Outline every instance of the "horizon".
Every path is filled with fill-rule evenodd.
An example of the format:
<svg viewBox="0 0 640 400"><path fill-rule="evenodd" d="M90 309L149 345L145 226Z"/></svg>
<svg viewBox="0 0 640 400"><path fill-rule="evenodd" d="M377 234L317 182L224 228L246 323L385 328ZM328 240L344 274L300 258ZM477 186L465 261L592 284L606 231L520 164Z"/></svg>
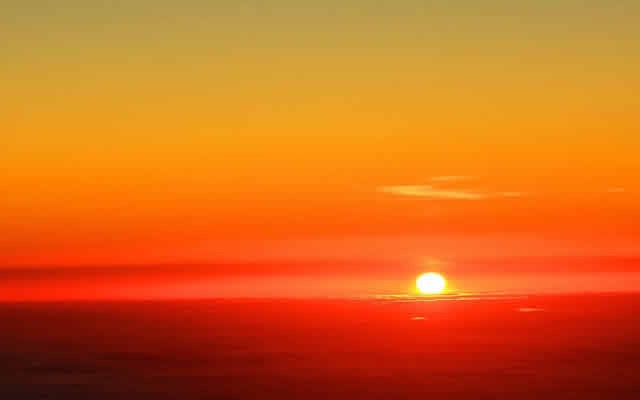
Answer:
<svg viewBox="0 0 640 400"><path fill-rule="evenodd" d="M314 400L467 399L526 400L637 400L640 389L640 145L640 0L114 0L1 0L0 23L4 37L0 53L0 399L5 400Z"/></svg>

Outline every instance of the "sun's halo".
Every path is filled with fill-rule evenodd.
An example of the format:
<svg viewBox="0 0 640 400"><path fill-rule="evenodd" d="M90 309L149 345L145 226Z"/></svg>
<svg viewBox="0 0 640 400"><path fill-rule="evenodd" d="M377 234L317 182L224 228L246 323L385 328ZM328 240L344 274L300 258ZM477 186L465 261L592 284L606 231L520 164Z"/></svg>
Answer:
<svg viewBox="0 0 640 400"><path fill-rule="evenodd" d="M430 272L421 275L417 278L416 282L416 286L419 292L423 294L438 294L443 293L446 287L446 281L444 277L440 274L434 272Z"/></svg>

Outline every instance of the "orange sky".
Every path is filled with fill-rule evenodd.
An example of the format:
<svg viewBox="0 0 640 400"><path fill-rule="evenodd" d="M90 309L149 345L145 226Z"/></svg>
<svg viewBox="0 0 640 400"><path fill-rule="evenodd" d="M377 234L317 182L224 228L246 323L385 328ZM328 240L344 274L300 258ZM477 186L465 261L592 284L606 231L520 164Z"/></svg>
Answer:
<svg viewBox="0 0 640 400"><path fill-rule="evenodd" d="M531 2L461 2L469 8L456 8L448 2L331 2L315 7L279 0L266 9L258 4L184 2L136 0L116 8L103 8L69 0L51 5L31 0L17 3L0 12L0 21L8 24L13 41L2 50L0 120L0 216L0 269L82 267L188 263L208 264L212 274L237 275L248 261L256 276L270 276L269 262L287 262L288 268L276 274L295 274L318 260L350 260L342 273L331 269L331 276L370 275L400 282L421 268L420 261L429 256L455 266L460 279L489 270L494 277L517 275L523 264L495 260L568 257L579 261L551 262L559 274L579 275L605 265L610 271L635 272L635 263L616 260L637 257L640 211L640 128L637 72L640 32L632 17L640 12L636 2L618 1L616 6L587 7L570 0ZM36 293L9 271L6 280L20 280L23 293ZM368 270L362 266L380 261L392 266ZM152 267L135 281L153 280ZM406 272L388 275L395 268Z"/></svg>

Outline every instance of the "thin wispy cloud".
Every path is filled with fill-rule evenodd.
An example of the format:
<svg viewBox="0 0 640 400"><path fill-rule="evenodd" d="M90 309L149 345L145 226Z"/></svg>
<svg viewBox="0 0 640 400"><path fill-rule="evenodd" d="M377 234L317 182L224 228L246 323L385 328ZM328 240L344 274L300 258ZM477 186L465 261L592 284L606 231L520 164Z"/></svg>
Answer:
<svg viewBox="0 0 640 400"><path fill-rule="evenodd" d="M622 193L626 192L626 188L616 187L615 188L611 188L606 191L609 193Z"/></svg>
<svg viewBox="0 0 640 400"><path fill-rule="evenodd" d="M518 308L518 311L522 313L530 313L538 312L542 312L546 311L542 308L526 307L520 307L522 308Z"/></svg>
<svg viewBox="0 0 640 400"><path fill-rule="evenodd" d="M397 186L386 186L379 189L383 192L393 194L395 195L419 197L433 199L445 199L468 200L479 200L488 198L487 194L477 192L468 190L462 190L440 189L430 185L401 185Z"/></svg>
<svg viewBox="0 0 640 400"><path fill-rule="evenodd" d="M399 196L404 196L419 197L427 199L440 200L483 200L493 198L517 198L524 197L526 194L522 192L512 191L494 192L477 190L470 188L460 188L442 187L446 183L454 183L471 180L473 178L466 176L439 176L429 179L433 182L441 182L437 185L393 185L380 187L379 191Z"/></svg>

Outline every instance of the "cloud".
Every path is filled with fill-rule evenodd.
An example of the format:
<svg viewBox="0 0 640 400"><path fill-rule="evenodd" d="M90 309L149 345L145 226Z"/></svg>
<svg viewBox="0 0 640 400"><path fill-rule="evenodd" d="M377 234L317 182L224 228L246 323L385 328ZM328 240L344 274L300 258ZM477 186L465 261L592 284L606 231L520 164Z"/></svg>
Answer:
<svg viewBox="0 0 640 400"><path fill-rule="evenodd" d="M430 185L400 185L398 186L388 186L380 188L380 191L396 195L418 197L434 199L474 200L479 200L488 198L487 194L482 193L469 190L440 189Z"/></svg>
<svg viewBox="0 0 640 400"><path fill-rule="evenodd" d="M380 191L400 196L410 196L438 200L482 200L492 198L516 198L526 196L521 192L482 192L469 189L447 189L441 188L431 185L398 185L396 186L386 186L379 189Z"/></svg>
<svg viewBox="0 0 640 400"><path fill-rule="evenodd" d="M613 188L611 188L606 191L609 193L623 193L627 190L625 188L617 187Z"/></svg>
<svg viewBox="0 0 640 400"><path fill-rule="evenodd" d="M540 312L544 312L545 310L541 308L527 307L522 307L518 309L519 312L526 313Z"/></svg>
<svg viewBox="0 0 640 400"><path fill-rule="evenodd" d="M460 175L444 175L432 177L428 180L433 184L407 185L395 185L379 187L379 191L399 196L405 196L418 197L435 200L483 200L493 198L517 198L524 197L526 193L515 191L502 191L498 192L482 191L471 188L460 187L460 182L465 182L473 180L473 177Z"/></svg>

